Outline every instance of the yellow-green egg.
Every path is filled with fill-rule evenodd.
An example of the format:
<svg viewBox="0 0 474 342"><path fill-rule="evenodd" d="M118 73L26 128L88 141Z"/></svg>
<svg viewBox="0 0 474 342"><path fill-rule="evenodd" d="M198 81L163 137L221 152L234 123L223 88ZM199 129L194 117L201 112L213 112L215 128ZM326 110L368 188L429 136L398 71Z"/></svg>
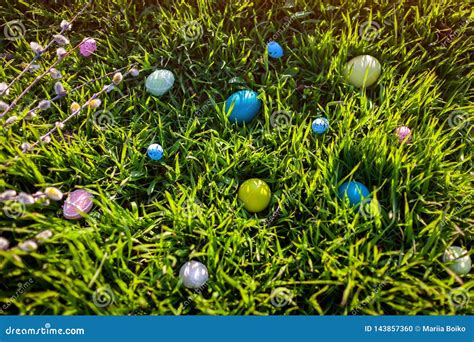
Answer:
<svg viewBox="0 0 474 342"><path fill-rule="evenodd" d="M250 212L255 213L262 211L267 208L270 202L271 196L271 192L270 188L267 183L260 179L255 178L249 179L242 183L239 189L238 194L238 198L244 203L244 208Z"/></svg>
<svg viewBox="0 0 474 342"><path fill-rule="evenodd" d="M344 74L349 83L357 87L368 87L375 83L379 77L381 73L381 65L379 61L374 57L369 55L363 55L352 58L347 64L344 69Z"/></svg>

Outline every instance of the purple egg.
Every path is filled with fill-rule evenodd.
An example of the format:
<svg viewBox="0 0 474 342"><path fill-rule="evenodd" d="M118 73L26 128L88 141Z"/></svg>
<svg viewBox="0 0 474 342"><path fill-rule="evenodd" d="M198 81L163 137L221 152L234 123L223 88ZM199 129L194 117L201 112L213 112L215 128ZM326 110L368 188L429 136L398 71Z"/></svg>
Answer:
<svg viewBox="0 0 474 342"><path fill-rule="evenodd" d="M96 42L94 39L90 38L87 38L83 40L79 47L80 52L84 57L88 57L90 56L96 51L97 47Z"/></svg>
<svg viewBox="0 0 474 342"><path fill-rule="evenodd" d="M65 201L63 207L63 214L65 218L71 220L75 220L80 219L92 209L93 203L93 195L85 190L79 189L71 192Z"/></svg>

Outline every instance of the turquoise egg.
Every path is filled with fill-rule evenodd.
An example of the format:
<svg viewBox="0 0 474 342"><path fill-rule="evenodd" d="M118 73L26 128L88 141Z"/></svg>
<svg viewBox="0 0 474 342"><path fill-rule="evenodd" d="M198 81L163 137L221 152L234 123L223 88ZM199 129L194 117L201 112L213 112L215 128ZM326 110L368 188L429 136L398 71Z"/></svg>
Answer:
<svg viewBox="0 0 474 342"><path fill-rule="evenodd" d="M254 91L250 90L241 90L234 93L226 100L225 107L225 111L228 115L228 119L232 122L235 122L240 124L249 122L257 115L260 110L262 104L260 99L258 99L258 93Z"/></svg>
<svg viewBox="0 0 474 342"><path fill-rule="evenodd" d="M346 196L349 200L350 205L353 206L357 205L364 201L364 199L369 198L370 193L367 187L361 183L356 181L350 181L344 183L339 187L338 192L339 197L343 200Z"/></svg>

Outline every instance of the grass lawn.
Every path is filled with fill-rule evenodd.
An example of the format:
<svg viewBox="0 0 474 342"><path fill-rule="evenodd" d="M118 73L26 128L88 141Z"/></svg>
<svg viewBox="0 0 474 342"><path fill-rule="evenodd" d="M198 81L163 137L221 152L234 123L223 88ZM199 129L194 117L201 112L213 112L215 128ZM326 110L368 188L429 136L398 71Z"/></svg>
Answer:
<svg viewBox="0 0 474 342"><path fill-rule="evenodd" d="M111 92L100 95L101 107L83 111L51 136L51 141L22 154L21 143L32 143L69 115L72 101L82 104L111 81L104 77L59 100L35 118L4 124L13 114L21 118L38 100L54 98L54 79L45 76L0 122L0 190L34 193L52 185L67 193L82 187L94 194L94 207L87 217L73 222L62 216L62 202L29 206L19 216L6 215L5 204L0 203L0 235L10 241L10 248L0 252L0 309L2 314L220 315L319 314L353 315L406 314L474 314L474 276L456 276L441 259L446 248L454 244L470 251L474 231L472 123L473 115L473 12L467 0L335 1L222 1L218 0L148 1L96 1L77 18L67 35L73 47L89 36L97 40L97 51L87 59L74 51L57 66L67 90L136 62L141 75L127 78ZM0 6L0 82L10 82L34 56L29 43L47 44L63 19L69 20L82 8L83 2L6 0ZM263 105L257 118L245 125L232 124L226 117L224 102L235 90L252 89L258 92ZM376 84L364 90L349 85L342 73L346 61L364 53L378 58L383 69ZM246 211L237 197L238 186L248 178L262 178L272 188L270 207L256 215ZM338 198L338 187L350 179L366 184L380 210L357 210ZM185 288L179 278L180 266L191 259L204 263L209 271L209 281L198 291ZM176 79L172 90L161 97L151 96L145 89L145 78L158 67L173 71ZM25 74L1 100L10 102L56 59L56 44L38 60L41 70ZM22 251L16 246L47 229L54 235L32 252ZM4 39L5 23L17 20L25 27L19 39ZM310 126L317 116L327 116L331 128L323 135L314 135ZM268 58L265 45L272 39L282 44L285 54L281 59ZM162 161L152 161L145 154L150 143L161 143L165 152ZM413 135L411 144L399 142L394 130L400 126L409 126Z"/></svg>

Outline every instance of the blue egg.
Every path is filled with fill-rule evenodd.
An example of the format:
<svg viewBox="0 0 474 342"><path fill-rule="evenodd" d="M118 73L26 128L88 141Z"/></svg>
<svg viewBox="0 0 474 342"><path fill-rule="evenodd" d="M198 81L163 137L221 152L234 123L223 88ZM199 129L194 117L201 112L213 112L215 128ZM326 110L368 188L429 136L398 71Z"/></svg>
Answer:
<svg viewBox="0 0 474 342"><path fill-rule="evenodd" d="M147 153L151 160L157 161L160 160L163 156L164 151L163 150L162 146L158 144L152 144L148 146Z"/></svg>
<svg viewBox="0 0 474 342"><path fill-rule="evenodd" d="M319 117L321 118L316 118L312 123L312 131L316 134L321 134L325 133L328 129L329 127L329 123L328 119L324 117Z"/></svg>
<svg viewBox="0 0 474 342"><path fill-rule="evenodd" d="M350 181L344 183L339 187L338 192L339 197L343 200L346 196L349 200L351 207L360 204L365 198L369 198L370 193L367 187L361 183L356 181Z"/></svg>
<svg viewBox="0 0 474 342"><path fill-rule="evenodd" d="M272 41L268 43L267 46L268 55L273 58L277 59L281 58L284 54L283 48L276 42Z"/></svg>
<svg viewBox="0 0 474 342"><path fill-rule="evenodd" d="M234 93L226 100L225 106L225 110L228 115L228 119L232 122L235 122L240 124L245 122L248 123L257 115L260 110L262 104L260 99L258 99L258 93L254 91L250 90L242 90Z"/></svg>

